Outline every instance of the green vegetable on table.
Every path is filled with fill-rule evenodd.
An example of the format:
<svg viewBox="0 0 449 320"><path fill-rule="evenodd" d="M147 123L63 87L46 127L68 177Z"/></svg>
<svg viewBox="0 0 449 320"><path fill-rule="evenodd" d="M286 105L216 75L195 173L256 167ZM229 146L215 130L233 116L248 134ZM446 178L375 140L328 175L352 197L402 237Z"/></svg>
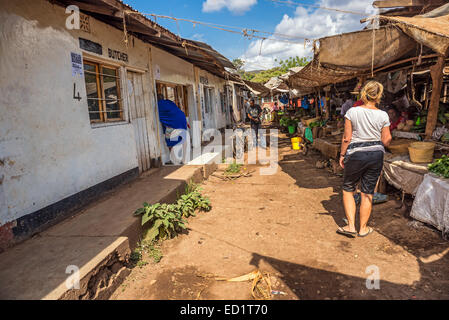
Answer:
<svg viewBox="0 0 449 320"><path fill-rule="evenodd" d="M290 120L289 117L282 117L280 120L280 126L287 127L288 125L288 121Z"/></svg>
<svg viewBox="0 0 449 320"><path fill-rule="evenodd" d="M445 178L449 178L449 156L444 155L439 159L435 160L432 164L430 164L428 168L430 172L434 173L439 176L441 176Z"/></svg>
<svg viewBox="0 0 449 320"><path fill-rule="evenodd" d="M297 126L299 121L295 119L289 119L287 122L287 126L291 126L295 127Z"/></svg>

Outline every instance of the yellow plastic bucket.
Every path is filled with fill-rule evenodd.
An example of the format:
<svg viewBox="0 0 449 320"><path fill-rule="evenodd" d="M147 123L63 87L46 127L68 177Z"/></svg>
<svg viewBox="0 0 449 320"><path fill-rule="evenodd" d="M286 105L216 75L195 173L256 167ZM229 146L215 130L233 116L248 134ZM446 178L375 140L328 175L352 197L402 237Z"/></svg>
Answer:
<svg viewBox="0 0 449 320"><path fill-rule="evenodd" d="M291 138L292 148L294 150L300 150L300 144L302 140L300 137L294 137L296 138Z"/></svg>

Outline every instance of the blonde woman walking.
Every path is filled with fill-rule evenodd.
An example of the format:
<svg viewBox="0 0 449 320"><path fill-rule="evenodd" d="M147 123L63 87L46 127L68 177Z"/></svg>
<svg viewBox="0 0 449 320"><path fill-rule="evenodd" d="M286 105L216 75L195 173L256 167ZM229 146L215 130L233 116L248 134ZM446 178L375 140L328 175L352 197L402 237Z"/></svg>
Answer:
<svg viewBox="0 0 449 320"><path fill-rule="evenodd" d="M345 115L345 129L341 149L340 164L344 171L343 196L343 202L348 225L339 228L336 233L351 237L364 237L372 233L373 229L367 226L372 210L372 199L377 182L383 168L384 146L388 146L391 142L390 123L388 114L376 107L382 98L383 90L383 85L375 81L369 81L362 90L361 95L364 105L349 109ZM354 198L354 193L359 182L361 183L360 227L358 233L355 226L356 204Z"/></svg>

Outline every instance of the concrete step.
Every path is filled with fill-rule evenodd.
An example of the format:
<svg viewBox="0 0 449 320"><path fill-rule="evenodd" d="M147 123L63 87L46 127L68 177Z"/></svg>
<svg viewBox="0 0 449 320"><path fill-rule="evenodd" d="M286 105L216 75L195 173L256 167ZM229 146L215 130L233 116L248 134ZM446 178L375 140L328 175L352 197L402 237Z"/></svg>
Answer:
<svg viewBox="0 0 449 320"><path fill-rule="evenodd" d="M172 166L142 174L137 180L122 186L87 207L73 217L0 254L0 299L107 299L129 273L128 262L129 255L141 236L141 228L140 217L134 217L133 212L145 202L152 203L175 202L177 195L183 193L188 182L199 183L205 178L205 171L215 170L211 163L194 166ZM66 283L68 278L73 279L73 270L78 270L79 288L69 288L73 282Z"/></svg>

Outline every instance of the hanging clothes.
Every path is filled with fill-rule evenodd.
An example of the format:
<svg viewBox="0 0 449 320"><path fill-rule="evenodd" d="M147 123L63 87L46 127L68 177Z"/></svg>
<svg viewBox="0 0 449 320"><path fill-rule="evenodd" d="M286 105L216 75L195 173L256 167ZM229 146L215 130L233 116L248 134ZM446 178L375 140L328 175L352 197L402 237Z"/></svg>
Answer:
<svg viewBox="0 0 449 320"><path fill-rule="evenodd" d="M284 95L280 97L279 100L282 104L287 105L288 105L289 101L288 96Z"/></svg>
<svg viewBox="0 0 449 320"><path fill-rule="evenodd" d="M309 99L306 97L304 97L301 103L301 106L306 110L308 110L310 106Z"/></svg>

